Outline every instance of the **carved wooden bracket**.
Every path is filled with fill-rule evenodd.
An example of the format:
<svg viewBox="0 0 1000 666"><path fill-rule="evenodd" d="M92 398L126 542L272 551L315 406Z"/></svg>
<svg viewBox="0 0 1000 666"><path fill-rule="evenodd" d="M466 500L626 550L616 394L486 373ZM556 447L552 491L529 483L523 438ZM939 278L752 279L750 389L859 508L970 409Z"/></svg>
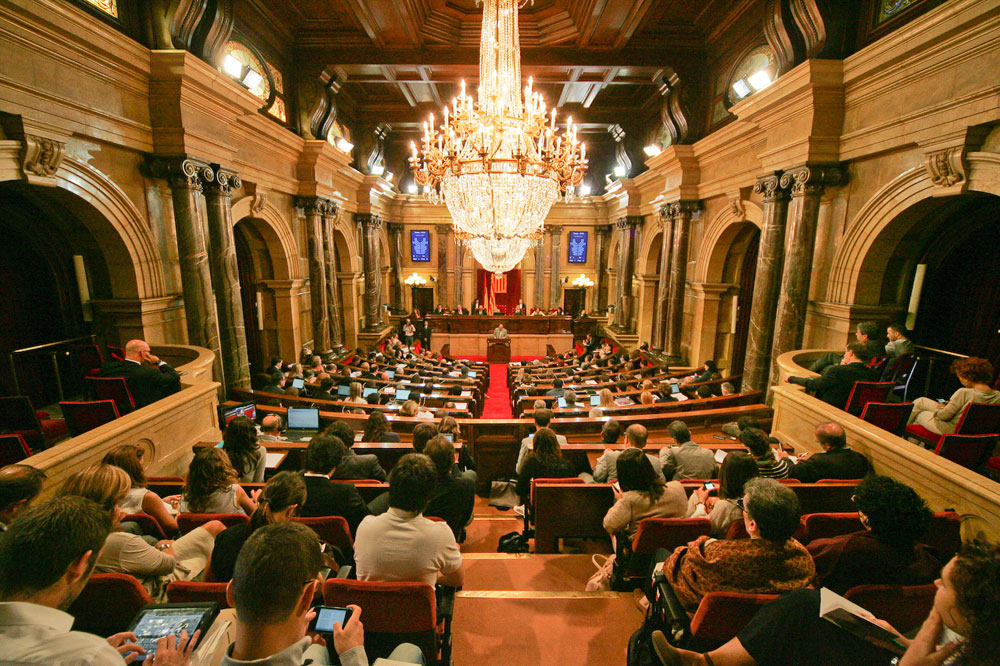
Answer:
<svg viewBox="0 0 1000 666"><path fill-rule="evenodd" d="M768 44L774 53L776 62L776 74L780 76L793 68L803 60L803 50L798 33L791 29L793 19L788 4L790 0L767 0L763 25L764 34Z"/></svg>
<svg viewBox="0 0 1000 666"><path fill-rule="evenodd" d="M219 67L224 56L224 49L226 44L231 38L235 22L233 0L207 0L203 17L194 33L191 43L191 52L214 67Z"/></svg>
<svg viewBox="0 0 1000 666"><path fill-rule="evenodd" d="M659 79L659 91L664 98L661 106L660 121L670 136L673 145L693 142L697 138L699 133L694 129L687 92L689 86L685 86L676 72L671 71L665 76Z"/></svg>
<svg viewBox="0 0 1000 666"><path fill-rule="evenodd" d="M298 127L300 135L308 139L326 140L336 120L338 112L334 97L341 87L342 83L331 69L324 69L318 76L311 78L307 77L300 81L297 88L298 102Z"/></svg>
<svg viewBox="0 0 1000 666"><path fill-rule="evenodd" d="M841 59L853 50L862 3L839 0L790 0L789 4L792 16L804 42L804 58Z"/></svg>
<svg viewBox="0 0 1000 666"><path fill-rule="evenodd" d="M65 143L57 140L25 134L23 138L22 168L25 179L30 183L37 184L54 185L54 177L65 155Z"/></svg>
<svg viewBox="0 0 1000 666"><path fill-rule="evenodd" d="M373 169L377 166L383 166L384 151L385 140L392 128L388 123L380 123L375 128L373 132L374 140L371 150L366 162L366 172L371 174Z"/></svg>

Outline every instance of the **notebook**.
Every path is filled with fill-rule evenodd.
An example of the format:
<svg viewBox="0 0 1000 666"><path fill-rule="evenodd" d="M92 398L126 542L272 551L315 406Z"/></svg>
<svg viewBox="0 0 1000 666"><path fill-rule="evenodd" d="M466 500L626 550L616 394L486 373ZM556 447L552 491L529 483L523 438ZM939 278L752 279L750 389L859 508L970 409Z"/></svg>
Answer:
<svg viewBox="0 0 1000 666"><path fill-rule="evenodd" d="M310 437L318 432L319 428L319 410L312 408L301 408L289 407L287 411L288 425L287 432L289 436L301 438Z"/></svg>

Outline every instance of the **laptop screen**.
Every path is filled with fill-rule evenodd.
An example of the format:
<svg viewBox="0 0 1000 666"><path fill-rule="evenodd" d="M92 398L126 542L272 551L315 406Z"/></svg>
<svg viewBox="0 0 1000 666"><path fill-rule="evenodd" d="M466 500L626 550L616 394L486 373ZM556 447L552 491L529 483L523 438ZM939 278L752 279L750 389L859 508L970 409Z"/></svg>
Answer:
<svg viewBox="0 0 1000 666"><path fill-rule="evenodd" d="M396 392L395 397L397 401L404 401L408 400L410 395L411 391L407 389L397 389Z"/></svg>
<svg viewBox="0 0 1000 666"><path fill-rule="evenodd" d="M223 427L238 416L244 416L252 420L256 420L256 408L255 403L246 403L230 408L220 409L221 415L220 421Z"/></svg>
<svg viewBox="0 0 1000 666"><path fill-rule="evenodd" d="M390 370L386 371L386 374L390 380L394 379L395 375L395 371L393 370Z"/></svg>
<svg viewBox="0 0 1000 666"><path fill-rule="evenodd" d="M304 388L305 383L303 378L294 378L292 384L293 388L300 389Z"/></svg>
<svg viewBox="0 0 1000 666"><path fill-rule="evenodd" d="M467 375L471 378L476 378L477 376L477 372L475 371L470 371Z"/></svg>
<svg viewBox="0 0 1000 666"><path fill-rule="evenodd" d="M598 395L591 395L590 398L590 405L593 406L599 406L600 404L600 396Z"/></svg>
<svg viewBox="0 0 1000 666"><path fill-rule="evenodd" d="M349 396L350 392L350 387L345 385L340 385L337 392L339 396Z"/></svg>
<svg viewBox="0 0 1000 666"><path fill-rule="evenodd" d="M565 398L563 397L559 397L557 401L557 403L560 408L564 408L567 407L567 402Z"/></svg>
<svg viewBox="0 0 1000 666"><path fill-rule="evenodd" d="M678 384L672 384L671 387L671 392L672 394L676 394L680 392L680 389Z"/></svg>
<svg viewBox="0 0 1000 666"><path fill-rule="evenodd" d="M319 429L319 410L310 408L299 408L289 407L287 412L288 422L288 428L293 429Z"/></svg>
<svg viewBox="0 0 1000 666"><path fill-rule="evenodd" d="M363 393L363 397L366 398L374 394L378 391L376 388L370 387L368 388L364 388Z"/></svg>

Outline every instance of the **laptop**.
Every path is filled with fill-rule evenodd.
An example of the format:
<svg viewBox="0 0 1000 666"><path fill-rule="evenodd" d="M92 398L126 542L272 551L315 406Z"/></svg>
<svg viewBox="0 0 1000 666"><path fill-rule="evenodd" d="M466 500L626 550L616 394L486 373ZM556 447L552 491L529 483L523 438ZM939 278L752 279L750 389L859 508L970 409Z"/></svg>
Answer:
<svg viewBox="0 0 1000 666"><path fill-rule="evenodd" d="M394 379L395 375L395 371L393 370L388 370L387 369L386 374L387 375L389 380L390 380Z"/></svg>
<svg viewBox="0 0 1000 666"><path fill-rule="evenodd" d="M404 402L408 400L411 392L409 389L403 389L397 388L395 395L396 402Z"/></svg>
<svg viewBox="0 0 1000 666"><path fill-rule="evenodd" d="M475 371L469 371L468 376L473 379L477 377L477 372Z"/></svg>
<svg viewBox="0 0 1000 666"><path fill-rule="evenodd" d="M589 400L589 404L592 406L598 406L600 405L600 401L601 399L599 395L591 395Z"/></svg>
<svg viewBox="0 0 1000 666"><path fill-rule="evenodd" d="M289 407L287 411L287 418L288 422L286 434L290 439L296 439L301 440L308 439L317 434L319 430L319 410L314 408L301 408Z"/></svg>
<svg viewBox="0 0 1000 666"><path fill-rule="evenodd" d="M294 378L292 382L293 388L299 389L303 389L305 385L304 378Z"/></svg>
<svg viewBox="0 0 1000 666"><path fill-rule="evenodd" d="M671 394L676 394L680 393L680 389L679 385L675 383L671 385Z"/></svg>
<svg viewBox="0 0 1000 666"><path fill-rule="evenodd" d="M337 392L338 396L346 397L350 395L350 387L345 385L339 385Z"/></svg>
<svg viewBox="0 0 1000 666"><path fill-rule="evenodd" d="M567 406L567 402L564 397L559 397L557 400L558 407L562 408L566 408Z"/></svg>
<svg viewBox="0 0 1000 666"><path fill-rule="evenodd" d="M366 400L370 396L377 393L379 389L371 387L363 388L363 396Z"/></svg>

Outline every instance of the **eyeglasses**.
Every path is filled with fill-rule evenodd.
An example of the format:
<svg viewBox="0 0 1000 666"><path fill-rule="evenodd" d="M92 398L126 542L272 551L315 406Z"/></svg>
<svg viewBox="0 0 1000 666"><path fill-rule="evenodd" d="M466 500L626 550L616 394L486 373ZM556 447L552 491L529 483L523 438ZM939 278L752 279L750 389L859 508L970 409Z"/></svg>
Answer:
<svg viewBox="0 0 1000 666"><path fill-rule="evenodd" d="M741 497L736 500L736 505L740 510L745 512L746 510L743 497Z"/></svg>

